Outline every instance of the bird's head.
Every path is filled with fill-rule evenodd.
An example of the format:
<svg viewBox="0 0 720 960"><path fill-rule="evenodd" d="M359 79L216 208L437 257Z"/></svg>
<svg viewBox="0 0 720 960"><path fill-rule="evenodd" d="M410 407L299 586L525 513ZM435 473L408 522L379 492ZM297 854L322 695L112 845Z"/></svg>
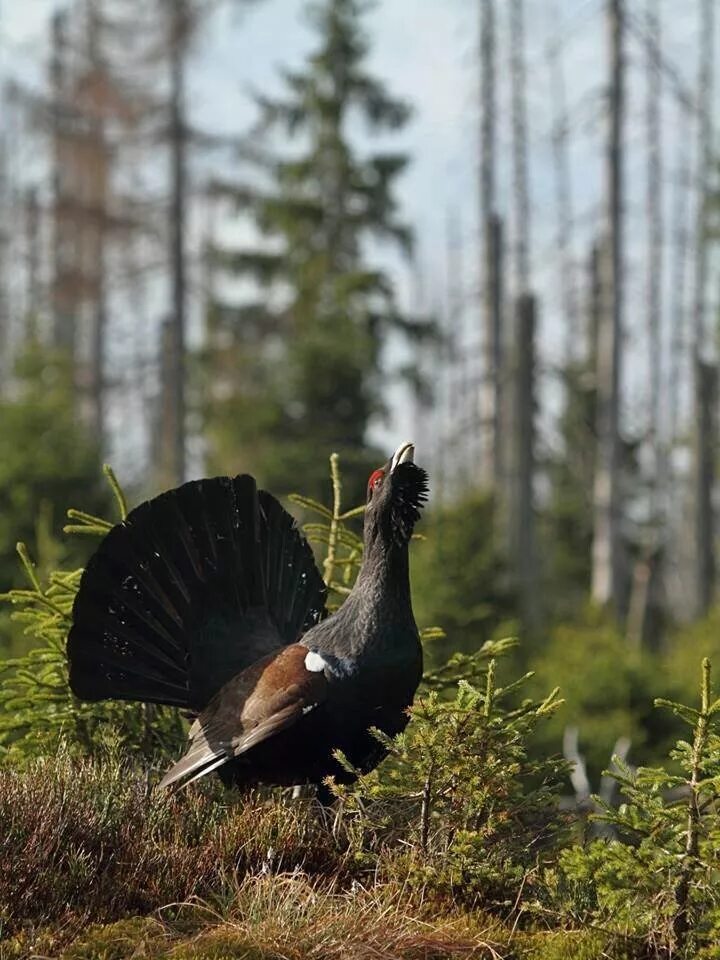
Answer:
<svg viewBox="0 0 720 960"><path fill-rule="evenodd" d="M394 544L400 546L407 544L411 537L414 526L420 516L420 512L428 496L428 477L426 472L414 463L414 443L404 442L385 465L373 471L368 480L365 516L365 531L366 543L380 540L387 546Z"/></svg>

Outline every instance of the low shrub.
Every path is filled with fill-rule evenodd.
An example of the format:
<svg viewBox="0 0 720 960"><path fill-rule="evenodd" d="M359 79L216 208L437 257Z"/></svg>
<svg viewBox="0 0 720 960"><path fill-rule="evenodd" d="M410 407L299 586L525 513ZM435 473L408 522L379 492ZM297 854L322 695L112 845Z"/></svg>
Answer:
<svg viewBox="0 0 720 960"><path fill-rule="evenodd" d="M388 752L390 760L349 787L333 788L343 801L347 824L357 857L377 862L381 871L389 849L405 851L401 859L411 883L433 887L467 903L483 903L486 908L511 909L520 889L531 883L544 859L552 858L566 836L566 822L559 810L558 798L568 765L560 756L535 761L527 753L528 736L561 705L555 689L542 701L516 699L530 675L504 688L496 685L494 652L501 652L510 645L489 643L475 656L456 656L445 670L428 678L434 688L424 691L411 710L411 721L405 732L392 740L377 730L373 733ZM452 698L442 695L450 677L458 678ZM388 858L397 869L398 858Z"/></svg>
<svg viewBox="0 0 720 960"><path fill-rule="evenodd" d="M693 708L673 701L657 700L656 705L672 711L692 732L691 740L678 740L666 767L642 767L634 770L622 764L611 774L618 782L624 800L617 809L606 805L598 818L613 827L616 838L595 841L584 848L570 846L560 857L560 881L555 890L562 891L564 907L578 921L619 933L652 950L652 956L692 958L718 956L714 951L720 938L720 828L718 799L720 784L720 698L712 700L710 666L707 658L703 663L699 708Z"/></svg>
<svg viewBox="0 0 720 960"><path fill-rule="evenodd" d="M177 711L169 708L117 701L82 703L72 695L68 681L68 666L65 646L72 619L72 608L83 570L50 572L46 582L42 583L24 545L19 543L18 553L28 582L26 587L12 590L0 598L12 607L12 619L21 625L32 646L26 655L0 662L0 762L19 764L30 758L51 754L60 747L88 757L109 742L119 742L127 754L148 759L173 756L184 741L185 724ZM71 508L64 532L81 536L102 537L112 528L113 522ZM114 494L120 520L127 515L126 501L112 470L107 465L103 470Z"/></svg>

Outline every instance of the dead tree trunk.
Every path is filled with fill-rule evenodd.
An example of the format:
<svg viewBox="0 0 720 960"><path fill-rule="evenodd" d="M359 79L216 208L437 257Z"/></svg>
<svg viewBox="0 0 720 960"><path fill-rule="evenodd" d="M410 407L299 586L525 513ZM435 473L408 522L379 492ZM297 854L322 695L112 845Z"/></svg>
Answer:
<svg viewBox="0 0 720 960"><path fill-rule="evenodd" d="M512 0L510 7L513 179L514 238L515 242L513 275L516 307L513 328L514 351L513 430L509 485L511 492L508 515L512 560L517 583L523 622L526 629L532 629L536 622L534 503L533 493L535 469L534 398L536 308L531 289L531 214L528 155L524 18L524 0Z"/></svg>
<svg viewBox="0 0 720 960"><path fill-rule="evenodd" d="M524 31L524 0L510 0L511 65L512 117L513 183L513 198L515 246L514 282L517 295L522 296L530 292L530 270L531 226L527 140L527 121Z"/></svg>
<svg viewBox="0 0 720 960"><path fill-rule="evenodd" d="M686 299L690 240L690 205L689 201L690 179L690 120L684 104L678 103L678 124L677 157L674 167L674 180L672 210L672 269L669 273L671 326L667 408L668 412L668 434L665 470L668 505L672 499L671 490L674 474L673 452L678 439L680 392L683 369L689 358L688 343L687 303Z"/></svg>
<svg viewBox="0 0 720 960"><path fill-rule="evenodd" d="M465 405L466 397L463 389L466 360L463 348L463 307L464 297L462 228L458 211L449 210L446 219L446 295L445 300L447 359L447 421L444 433L447 439L444 455L452 469L454 493L464 493L467 481L467 449L461 441L467 422Z"/></svg>
<svg viewBox="0 0 720 960"><path fill-rule="evenodd" d="M488 472L483 474L483 486L496 492L499 484L503 482L506 471L506 463L504 427L507 387L507 353L502 320L504 311L504 235L503 222L499 215L493 214L485 224L485 265L486 287L485 291L488 322L486 333L489 338L486 354L486 365L484 385L486 398L481 415L487 427L488 446L485 452L484 461Z"/></svg>
<svg viewBox="0 0 720 960"><path fill-rule="evenodd" d="M601 282L602 278L602 244L596 241L592 245L588 262L587 305L587 365L593 376L596 377L598 364L598 341L601 322L602 307L603 303Z"/></svg>
<svg viewBox="0 0 720 960"><path fill-rule="evenodd" d="M104 88L109 79L101 53L101 34L102 13L99 0L87 0L87 45L88 49L90 102L86 106L88 117L89 147L95 155L91 215L88 231L91 245L87 268L89 274L91 298L89 376L89 415L92 428L99 442L103 440L105 433L105 363L107 324L106 243L109 219L109 191L110 157L106 132L106 113L109 107L105 101Z"/></svg>
<svg viewBox="0 0 720 960"><path fill-rule="evenodd" d="M480 93L481 115L480 148L480 236L483 250L482 277L483 291L482 300L484 356L480 394L481 451L480 464L480 483L485 490L496 490L500 474L501 450L501 431L500 420L502 405L503 370L500 271L501 229L496 207L495 161L496 143L496 37L494 0L480 0Z"/></svg>
<svg viewBox="0 0 720 960"><path fill-rule="evenodd" d="M663 204L661 118L662 89L661 72L655 60L661 55L660 0L648 0L647 21L648 32L646 121L647 125L647 175L646 192L647 214L647 275L646 316L648 340L650 407L647 437L650 455L650 524L655 527L650 537L650 549L653 553L660 535L658 530L661 489L660 416L662 357L661 327L662 323L663 261Z"/></svg>
<svg viewBox="0 0 720 960"><path fill-rule="evenodd" d="M664 558L661 504L662 486L665 478L661 449L660 410L662 362L663 220L663 195L661 141L661 72L657 62L662 55L659 0L647 0L646 98L647 168L646 193L647 247L646 285L646 316L650 398L646 440L649 467L648 472L649 498L647 524L644 534L641 552L635 563L629 597L626 635L629 645L638 648L659 642L650 613L662 594L662 565Z"/></svg>
<svg viewBox="0 0 720 960"><path fill-rule="evenodd" d="M705 613L709 608L713 599L716 568L714 542L714 530L712 505L715 471L717 419L716 414L718 398L718 366L697 358L695 370L696 409L699 417L696 434L695 466L696 476L695 520L696 553L697 605L698 613Z"/></svg>
<svg viewBox="0 0 720 960"><path fill-rule="evenodd" d="M9 195L6 159L6 142L4 136L0 138L0 398L5 390L9 377L11 364L10 357L10 308L8 292L8 274L10 243L10 234L6 226L8 222Z"/></svg>
<svg viewBox="0 0 720 960"><path fill-rule="evenodd" d="M622 233L623 209L623 128L625 100L623 36L624 32L622 0L608 0L607 13L610 47L610 90L609 131L607 157L607 217L608 255L604 257L603 306L598 342L597 387L597 457L594 487L594 525L591 593L595 603L613 606L618 614L622 614L624 576L621 533L620 472L621 467L620 418L623 311L623 237Z"/></svg>
<svg viewBox="0 0 720 960"><path fill-rule="evenodd" d="M537 624L537 612L535 575L536 571L534 491L535 457L535 349L536 305L534 297L526 293L518 299L516 323L517 334L514 401L515 415L515 449L513 459L516 467L513 524L513 549L522 619L525 628L531 630Z"/></svg>
<svg viewBox="0 0 720 960"><path fill-rule="evenodd" d="M169 214L169 247L172 283L172 307L169 334L163 343L163 348L168 350L166 384L167 396L162 398L163 437L160 473L163 483L173 485L181 484L185 477L186 370L185 365L186 311L186 272L185 249L187 192L187 129L184 84L185 58L189 27L189 13L185 0L166 1L169 19L168 50L170 73L169 136L171 195Z"/></svg>
<svg viewBox="0 0 720 960"><path fill-rule="evenodd" d="M172 368L173 320L168 318L162 321L161 330L158 363L160 385L159 402L152 425L151 446L153 461L162 466L164 461L167 457L168 445L167 427L173 420ZM171 482L162 473L159 478L164 483Z"/></svg>
<svg viewBox="0 0 720 960"><path fill-rule="evenodd" d="M553 42L547 51L552 92L551 102L554 113L552 136L557 222L556 247L559 267L565 342L564 351L566 364L571 364L576 356L577 345L578 319L576 315L576 300L571 239L573 226L570 166L568 152L568 126L566 112L566 89L562 58L562 44ZM559 24L559 7L554 3L552 10L555 22Z"/></svg>
<svg viewBox="0 0 720 960"><path fill-rule="evenodd" d="M41 300L40 281L40 223L41 213L36 190L30 187L25 196L24 209L26 253L27 260L25 326L24 333L24 341L31 342L38 337L38 324Z"/></svg>
<svg viewBox="0 0 720 960"><path fill-rule="evenodd" d="M581 394L586 395L588 402L586 435L583 435L581 476L589 511L592 506L592 493L597 460L597 438L596 434L597 412L597 395L598 343L603 306L602 289L602 268L603 246L601 242L597 241L592 244L587 263L586 295L584 321L585 351L582 357L582 374L579 384ZM573 398L569 396L569 402L574 402ZM593 568L590 562L589 569Z"/></svg>
<svg viewBox="0 0 720 960"><path fill-rule="evenodd" d="M76 238L77 234L77 213L73 199L68 193L66 184L74 180L74 166L76 155L70 145L66 114L68 110L66 64L67 49L66 14L58 10L52 20L52 50L50 70L50 81L52 96L53 204L54 222L53 253L54 257L52 297L53 313L53 344L67 354L74 366L76 359L76 334L78 303L78 278L81 274Z"/></svg>
<svg viewBox="0 0 720 960"><path fill-rule="evenodd" d="M712 114L713 108L715 0L702 0L700 40L701 44L698 84L699 118L698 125L698 182L699 190L697 211L694 322L695 425L696 429L694 474L695 532L695 612L699 617L706 613L713 599L715 566L714 547L714 515L712 499L714 484L714 464L711 454L715 440L710 432L713 424L713 412L708 406L713 394L711 387L709 366L704 359L706 336L706 295L708 264L708 239L707 234L709 181L712 159Z"/></svg>

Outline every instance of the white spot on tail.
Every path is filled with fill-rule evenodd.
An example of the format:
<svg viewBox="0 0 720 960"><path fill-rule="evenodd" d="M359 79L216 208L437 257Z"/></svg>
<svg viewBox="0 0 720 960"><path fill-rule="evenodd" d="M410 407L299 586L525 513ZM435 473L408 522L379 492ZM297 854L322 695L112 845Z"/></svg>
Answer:
<svg viewBox="0 0 720 960"><path fill-rule="evenodd" d="M313 651L309 651L305 659L304 664L306 669L311 672L320 672L324 670L327 665L325 660L320 655Z"/></svg>
<svg viewBox="0 0 720 960"><path fill-rule="evenodd" d="M302 714L305 715L307 714L317 707L318 705L317 703L313 703L305 706L302 709Z"/></svg>

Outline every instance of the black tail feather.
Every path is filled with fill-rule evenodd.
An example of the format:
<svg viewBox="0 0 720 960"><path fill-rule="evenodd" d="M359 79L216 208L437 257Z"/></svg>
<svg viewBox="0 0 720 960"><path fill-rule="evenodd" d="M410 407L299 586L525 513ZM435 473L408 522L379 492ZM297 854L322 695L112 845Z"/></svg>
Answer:
<svg viewBox="0 0 720 960"><path fill-rule="evenodd" d="M309 547L291 517L269 493L257 491L253 477L240 476L233 479L223 477L190 482L139 506L107 535L85 570L75 604L68 646L71 689L82 699L118 698L173 704L199 711L227 680L278 645L291 643L324 615L326 591Z"/></svg>

